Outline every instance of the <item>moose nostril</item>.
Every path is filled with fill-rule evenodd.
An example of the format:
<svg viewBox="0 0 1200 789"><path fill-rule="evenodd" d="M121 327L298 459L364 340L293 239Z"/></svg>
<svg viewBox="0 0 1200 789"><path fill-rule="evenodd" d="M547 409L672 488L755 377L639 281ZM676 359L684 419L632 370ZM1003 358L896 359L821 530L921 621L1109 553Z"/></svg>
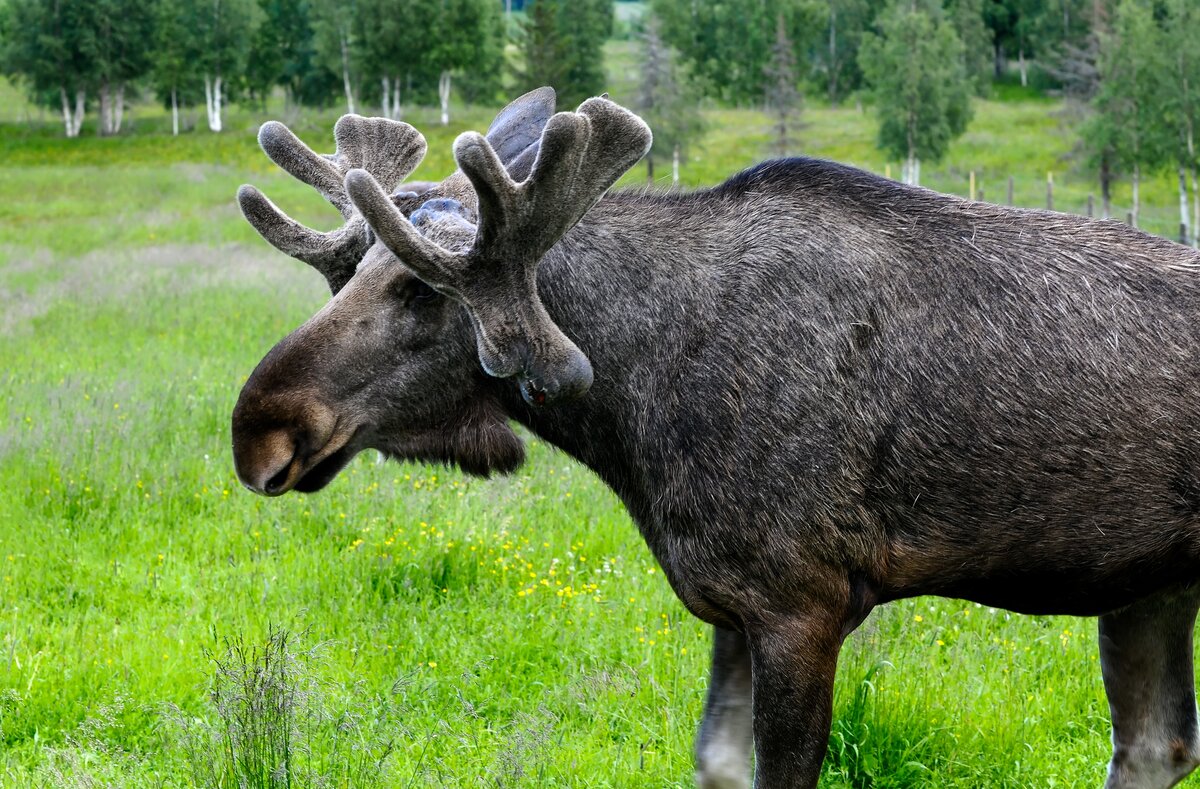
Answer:
<svg viewBox="0 0 1200 789"><path fill-rule="evenodd" d="M264 492L271 494L279 492L287 483L291 466L290 461L265 483L263 487Z"/></svg>

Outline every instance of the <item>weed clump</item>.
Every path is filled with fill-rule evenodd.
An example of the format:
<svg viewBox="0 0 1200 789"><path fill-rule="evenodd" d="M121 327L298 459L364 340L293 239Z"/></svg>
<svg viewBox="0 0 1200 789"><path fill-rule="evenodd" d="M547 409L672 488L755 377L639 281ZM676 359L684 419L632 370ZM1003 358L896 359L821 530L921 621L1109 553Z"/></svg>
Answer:
<svg viewBox="0 0 1200 789"><path fill-rule="evenodd" d="M272 626L264 643L249 643L241 636L225 639L223 652L209 655L214 667L208 694L213 715L206 718L191 718L172 705L166 717L169 733L186 762L194 786L246 789L289 789L293 787L350 789L377 785L386 772L394 749L392 706L386 697L366 694L360 683L347 688L321 679L321 654L327 643L300 649L304 638Z"/></svg>

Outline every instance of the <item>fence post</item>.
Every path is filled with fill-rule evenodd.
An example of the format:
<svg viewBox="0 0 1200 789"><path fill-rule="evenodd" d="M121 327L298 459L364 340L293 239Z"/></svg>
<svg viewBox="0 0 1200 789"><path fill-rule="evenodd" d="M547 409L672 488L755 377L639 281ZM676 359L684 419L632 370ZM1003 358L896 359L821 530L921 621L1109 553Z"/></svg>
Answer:
<svg viewBox="0 0 1200 789"><path fill-rule="evenodd" d="M1094 194L1089 192L1087 200L1087 216L1090 218L1094 216Z"/></svg>
<svg viewBox="0 0 1200 789"><path fill-rule="evenodd" d="M979 185L977 192L977 197L980 202L985 202L984 189L982 185Z"/></svg>
<svg viewBox="0 0 1200 789"><path fill-rule="evenodd" d="M1007 206L1014 206L1014 178L1010 175L1007 182Z"/></svg>
<svg viewBox="0 0 1200 789"><path fill-rule="evenodd" d="M1054 210L1053 190L1054 186L1053 181L1053 172L1047 172L1047 184L1046 188L1047 204L1047 210Z"/></svg>
<svg viewBox="0 0 1200 789"><path fill-rule="evenodd" d="M1179 243L1185 246L1188 245L1189 228L1187 222L1179 222Z"/></svg>
<svg viewBox="0 0 1200 789"><path fill-rule="evenodd" d="M1134 226L1134 219L1132 210L1127 212L1126 222L1130 227Z"/></svg>
<svg viewBox="0 0 1200 789"><path fill-rule="evenodd" d="M976 176L975 171L971 170L969 176L969 199L973 201L976 200Z"/></svg>

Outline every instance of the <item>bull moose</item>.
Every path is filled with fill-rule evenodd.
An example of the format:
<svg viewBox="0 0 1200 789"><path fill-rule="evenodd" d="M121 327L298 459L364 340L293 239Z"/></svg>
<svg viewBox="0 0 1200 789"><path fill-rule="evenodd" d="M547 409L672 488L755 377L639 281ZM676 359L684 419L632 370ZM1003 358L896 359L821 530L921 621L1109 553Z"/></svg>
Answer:
<svg viewBox="0 0 1200 789"><path fill-rule="evenodd" d="M271 245L316 267L328 279L333 299L268 353L245 383L231 420L237 475L250 490L267 495L320 490L365 447L402 459L456 465L474 475L512 472L525 457L513 420L594 470L620 496L682 602L716 631L710 688L697 743L697 781L703 787L747 787L752 770L758 788L815 787L830 732L835 668L841 643L878 604L918 595L950 596L1019 612L1099 617L1101 664L1114 727L1107 789L1159 789L1179 782L1200 762L1191 639L1200 592L1200 255L1115 222L984 204L902 185L850 167L804 157L766 162L709 189L686 193L606 192L649 148L651 132L638 117L602 96L556 115L553 90L540 88L501 111L486 135L465 132L453 145L459 170L419 194L402 186L427 146L409 124L347 115L335 125L336 154L317 155L277 122L262 126L258 139L272 161L322 193L346 218L343 228L324 234L295 223L250 185L237 194L245 217Z"/></svg>

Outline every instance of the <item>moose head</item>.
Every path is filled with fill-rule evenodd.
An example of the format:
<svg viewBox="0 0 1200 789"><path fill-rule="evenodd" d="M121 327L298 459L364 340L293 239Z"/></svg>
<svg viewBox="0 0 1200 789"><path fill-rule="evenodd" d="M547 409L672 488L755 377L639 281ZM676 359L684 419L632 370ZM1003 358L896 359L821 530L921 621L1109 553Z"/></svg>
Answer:
<svg viewBox="0 0 1200 789"><path fill-rule="evenodd" d="M477 476L511 471L523 463L524 451L501 406L498 388L515 382L524 400L537 407L583 397L594 377L589 360L551 319L537 292L538 262L650 147L650 131L639 118L605 98L588 99L575 112L554 113L554 91L545 87L517 99L497 116L486 136L464 132L453 145L459 171L421 194L396 188L420 164L427 142L410 124L346 115L335 125L336 154L317 155L279 122L264 124L258 136L265 153L282 169L318 190L347 220L340 229L322 234L290 219L253 186L242 186L237 197L247 220L275 247L323 273L334 296L317 314L272 349L245 383L233 415L234 460L240 478L251 490L268 495L321 489L362 449L373 448L402 459L456 464Z"/></svg>

